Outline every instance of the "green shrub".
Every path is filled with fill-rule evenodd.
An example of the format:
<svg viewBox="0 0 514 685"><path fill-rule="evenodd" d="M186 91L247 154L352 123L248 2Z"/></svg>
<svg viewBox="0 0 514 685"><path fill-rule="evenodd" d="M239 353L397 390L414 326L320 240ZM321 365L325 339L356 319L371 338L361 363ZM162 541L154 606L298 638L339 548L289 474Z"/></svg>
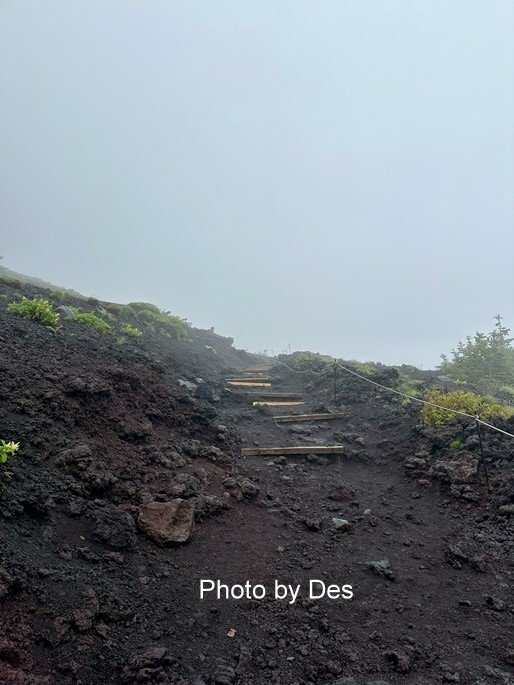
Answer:
<svg viewBox="0 0 514 685"><path fill-rule="evenodd" d="M21 281L18 279L14 277L7 274L4 274L0 276L0 282L17 289L21 288Z"/></svg>
<svg viewBox="0 0 514 685"><path fill-rule="evenodd" d="M121 305L114 303L109 303L105 305L105 309L111 314L115 316L120 316L126 306L127 305Z"/></svg>
<svg viewBox="0 0 514 685"><path fill-rule="evenodd" d="M422 381L417 380L412 378L408 376L400 375L400 381L397 387L397 390L413 398L419 398L421 394ZM402 402L402 406L407 406L411 404L411 400L405 397Z"/></svg>
<svg viewBox="0 0 514 685"><path fill-rule="evenodd" d="M299 371L312 371L318 373L324 372L325 371L332 367L334 361L333 357L307 351L298 351L288 355L284 354L278 355L278 360L293 369Z"/></svg>
<svg viewBox="0 0 514 685"><path fill-rule="evenodd" d="M4 464L8 459L9 457L13 455L18 451L19 447L19 443L12 442L8 442L0 438L0 464Z"/></svg>
<svg viewBox="0 0 514 685"><path fill-rule="evenodd" d="M131 302L128 306L133 316L139 321L148 325L149 329L160 333L168 337L176 339L186 337L190 327L189 322L168 312L161 311L158 307L150 303L142 302Z"/></svg>
<svg viewBox="0 0 514 685"><path fill-rule="evenodd" d="M510 386L506 385L501 387L501 392L514 396L514 386Z"/></svg>
<svg viewBox="0 0 514 685"><path fill-rule="evenodd" d="M66 291L61 289L58 289L51 291L50 296L51 299L57 302L62 302L66 299L67 295Z"/></svg>
<svg viewBox="0 0 514 685"><path fill-rule="evenodd" d="M377 369L376 365L372 362L361 362L354 360L350 361L349 366L362 375L372 376L376 373Z"/></svg>
<svg viewBox="0 0 514 685"><path fill-rule="evenodd" d="M99 305L99 300L96 298L92 296L91 296L87 298L87 302L91 305L96 307L97 306Z"/></svg>
<svg viewBox="0 0 514 685"><path fill-rule="evenodd" d="M130 324L124 324L122 327L122 332L126 335L136 338L141 337L143 334L141 330L134 326Z"/></svg>
<svg viewBox="0 0 514 685"><path fill-rule="evenodd" d="M424 405L422 412L424 425L433 427L447 423L456 418L456 414L445 409L452 409L472 415L478 415L486 421L496 418L508 418L514 414L514 408L500 403L493 398L466 391L454 391L446 393L439 390L429 390L425 395L425 400L436 404L443 408Z"/></svg>
<svg viewBox="0 0 514 685"><path fill-rule="evenodd" d="M10 313L35 321L54 328L58 326L60 319L60 315L54 311L51 303L44 299L29 299L24 297L20 300L9 304L7 308Z"/></svg>
<svg viewBox="0 0 514 685"><path fill-rule="evenodd" d="M406 376L401 375L399 384L397 389L402 392L412 397L420 397L421 391L422 381Z"/></svg>
<svg viewBox="0 0 514 685"><path fill-rule="evenodd" d="M461 437L457 436L450 443L450 449L459 449L462 445L463 441Z"/></svg>
<svg viewBox="0 0 514 685"><path fill-rule="evenodd" d="M73 315L73 320L78 323L86 326L99 333L106 333L110 331L111 327L108 323L93 312L85 312L77 308L71 308Z"/></svg>
<svg viewBox="0 0 514 685"><path fill-rule="evenodd" d="M495 317L495 325L492 331L487 334L477 332L473 337L468 336L465 342L460 341L453 351L450 358L442 354L442 362L439 366L440 370L452 380L490 386L492 388L497 388L503 385L511 385L514 380L514 349L512 345L513 339L510 335L510 329L503 325L501 314Z"/></svg>
<svg viewBox="0 0 514 685"><path fill-rule="evenodd" d="M158 316L162 313L160 309L155 305L151 303L143 302L132 302L127 305L136 314L144 315L145 314L150 315L154 315Z"/></svg>

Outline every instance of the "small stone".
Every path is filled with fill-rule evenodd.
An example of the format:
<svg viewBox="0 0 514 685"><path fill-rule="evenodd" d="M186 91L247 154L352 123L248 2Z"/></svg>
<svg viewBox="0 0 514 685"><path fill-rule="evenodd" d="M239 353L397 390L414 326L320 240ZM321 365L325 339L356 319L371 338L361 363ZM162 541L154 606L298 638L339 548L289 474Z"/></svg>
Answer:
<svg viewBox="0 0 514 685"><path fill-rule="evenodd" d="M319 531L321 527L321 521L319 518L315 517L309 517L304 520L304 524L308 529L316 531Z"/></svg>
<svg viewBox="0 0 514 685"><path fill-rule="evenodd" d="M501 600L498 598L494 596L486 596L486 604L494 611L498 612L502 612L503 611L505 607L505 603Z"/></svg>
<svg viewBox="0 0 514 685"><path fill-rule="evenodd" d="M340 530L343 532L348 532L352 529L352 525L348 520L340 518L334 517L332 520L333 525L336 530Z"/></svg>
<svg viewBox="0 0 514 685"><path fill-rule="evenodd" d="M395 580L394 574L390 567L390 562L386 559L383 560L368 562L368 568L378 575L381 575L391 581Z"/></svg>
<svg viewBox="0 0 514 685"><path fill-rule="evenodd" d="M384 653L384 655L394 666L397 671L401 673L406 673L410 671L411 667L411 663L410 659L406 653L399 649Z"/></svg>
<svg viewBox="0 0 514 685"><path fill-rule="evenodd" d="M481 573L486 573L487 569L487 563L488 559L486 555L474 555L470 560L470 564L472 568Z"/></svg>
<svg viewBox="0 0 514 685"><path fill-rule="evenodd" d="M137 520L139 528L158 544L163 545L188 542L193 534L195 521L194 512L194 505L189 501L178 498L167 502L152 502L142 507Z"/></svg>

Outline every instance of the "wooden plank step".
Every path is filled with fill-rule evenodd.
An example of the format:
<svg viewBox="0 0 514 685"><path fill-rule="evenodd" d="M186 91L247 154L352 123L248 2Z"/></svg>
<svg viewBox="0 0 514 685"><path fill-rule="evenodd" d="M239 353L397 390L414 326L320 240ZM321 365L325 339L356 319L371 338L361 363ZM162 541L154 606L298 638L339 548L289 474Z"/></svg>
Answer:
<svg viewBox="0 0 514 685"><path fill-rule="evenodd" d="M318 414L303 414L291 415L275 416L274 421L278 423L298 422L307 421L311 421L315 422L318 421L333 420L345 417L345 413L320 413Z"/></svg>
<svg viewBox="0 0 514 685"><path fill-rule="evenodd" d="M226 383L232 387L271 387L271 383L252 380L253 381L229 381Z"/></svg>
<svg viewBox="0 0 514 685"><path fill-rule="evenodd" d="M286 447L249 448L241 448L241 456L271 456L292 455L315 454L339 454L344 453L345 447L341 445L335 445L331 446L308 446Z"/></svg>
<svg viewBox="0 0 514 685"><path fill-rule="evenodd" d="M258 392L260 391L250 391L238 393L238 396L251 399L253 398L257 400L260 399L264 400L267 399L273 400L284 399L302 399L303 395L299 393L289 393L266 391ZM236 384L226 389L232 391L238 387Z"/></svg>
<svg viewBox="0 0 514 685"><path fill-rule="evenodd" d="M243 393L247 397L253 397L261 399L272 399L270 400L279 399L302 399L303 395L300 393L275 392L271 391L265 391L261 392L253 392Z"/></svg>
<svg viewBox="0 0 514 685"><path fill-rule="evenodd" d="M251 381L260 382L270 382L273 380L269 377L260 376L258 377L236 377L224 379L229 383L234 382L253 382Z"/></svg>
<svg viewBox="0 0 514 685"><path fill-rule="evenodd" d="M284 406L297 406L305 404L303 401L293 400L276 400L278 401L270 400L266 400L264 401L255 401L252 403L254 407L263 406L263 407Z"/></svg>

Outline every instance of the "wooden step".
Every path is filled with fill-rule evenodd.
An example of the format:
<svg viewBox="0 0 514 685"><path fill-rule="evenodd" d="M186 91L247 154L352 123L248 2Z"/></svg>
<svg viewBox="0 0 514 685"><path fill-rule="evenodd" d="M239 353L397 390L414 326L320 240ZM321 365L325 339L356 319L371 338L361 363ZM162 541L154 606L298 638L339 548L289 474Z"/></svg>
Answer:
<svg viewBox="0 0 514 685"><path fill-rule="evenodd" d="M260 376L256 377L237 377L229 378L225 379L227 383L238 382L267 382L272 383L272 378L265 376Z"/></svg>
<svg viewBox="0 0 514 685"><path fill-rule="evenodd" d="M345 417L344 413L322 413L318 414L303 414L291 415L275 416L274 421L278 423L298 422L309 421L313 422L339 419Z"/></svg>
<svg viewBox="0 0 514 685"><path fill-rule="evenodd" d="M286 447L245 448L241 449L241 456L247 457L250 456L272 456L293 455L316 454L339 454L344 453L345 447L341 445L335 445L333 446L308 446Z"/></svg>
<svg viewBox="0 0 514 685"><path fill-rule="evenodd" d="M265 400L263 401L255 401L252 403L255 408L260 406L264 407L283 406L297 406L305 404L303 401L293 400Z"/></svg>
<svg viewBox="0 0 514 685"><path fill-rule="evenodd" d="M270 392L264 391L262 392L251 392L245 393L245 397L253 397L261 399L268 399L272 400L285 399L302 399L303 395L300 393L275 392L271 391Z"/></svg>
<svg viewBox="0 0 514 685"><path fill-rule="evenodd" d="M260 399L265 400L294 399L302 399L303 395L299 393L289 393L266 391L258 392L260 391L250 391L248 392L242 392L237 395L241 397L258 400ZM238 387L237 384L225 389L232 391ZM264 384L263 383L264 387L269 387Z"/></svg>
<svg viewBox="0 0 514 685"><path fill-rule="evenodd" d="M271 387L271 383L267 382L254 380L248 381L241 380L239 381L227 381L227 384L233 387Z"/></svg>

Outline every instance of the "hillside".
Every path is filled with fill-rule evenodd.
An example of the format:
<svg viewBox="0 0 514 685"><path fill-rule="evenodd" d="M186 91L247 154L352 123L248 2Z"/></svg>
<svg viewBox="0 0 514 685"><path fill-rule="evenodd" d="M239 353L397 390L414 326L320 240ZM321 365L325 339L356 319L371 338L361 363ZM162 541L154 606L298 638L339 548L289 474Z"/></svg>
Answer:
<svg viewBox="0 0 514 685"><path fill-rule="evenodd" d="M295 358L265 359L234 348L231 339L193 328L177 339L157 324L148 311L78 298L69 293L55 304L62 317L58 331L9 313L6 305L18 297L48 297L50 292L33 284L0 283L0 438L20 442L20 449L3 468L0 502L0 685L80 685L158 683L169 685L364 685L453 683L492 685L514 683L512 528L514 439L484 430L488 489L474 424L465 418L437 428L422 427L418 407L350 375L338 374L335 401L333 376L312 374L316 366L290 371ZM297 601L249 598L216 600L213 592L200 601L200 580L217 579L227 584L302 584ZM245 387L227 387L225 379L255 367L268 369L271 386L265 391L300 394L303 406L254 407ZM278 446L343 446L342 454L287 456L241 456L241 449ZM353 588L353 599L308 599L303 591L312 579ZM99 334L73 319L73 307L101 316L112 328ZM336 412L336 420L274 423L276 414ZM380 366L368 371L369 378L390 387L400 387L398 370ZM175 511L173 539L164 543L163 511ZM416 374L422 387L440 387L436 374ZM141 331L140 337L122 333L127 324ZM512 434L513 418L496 422Z"/></svg>

